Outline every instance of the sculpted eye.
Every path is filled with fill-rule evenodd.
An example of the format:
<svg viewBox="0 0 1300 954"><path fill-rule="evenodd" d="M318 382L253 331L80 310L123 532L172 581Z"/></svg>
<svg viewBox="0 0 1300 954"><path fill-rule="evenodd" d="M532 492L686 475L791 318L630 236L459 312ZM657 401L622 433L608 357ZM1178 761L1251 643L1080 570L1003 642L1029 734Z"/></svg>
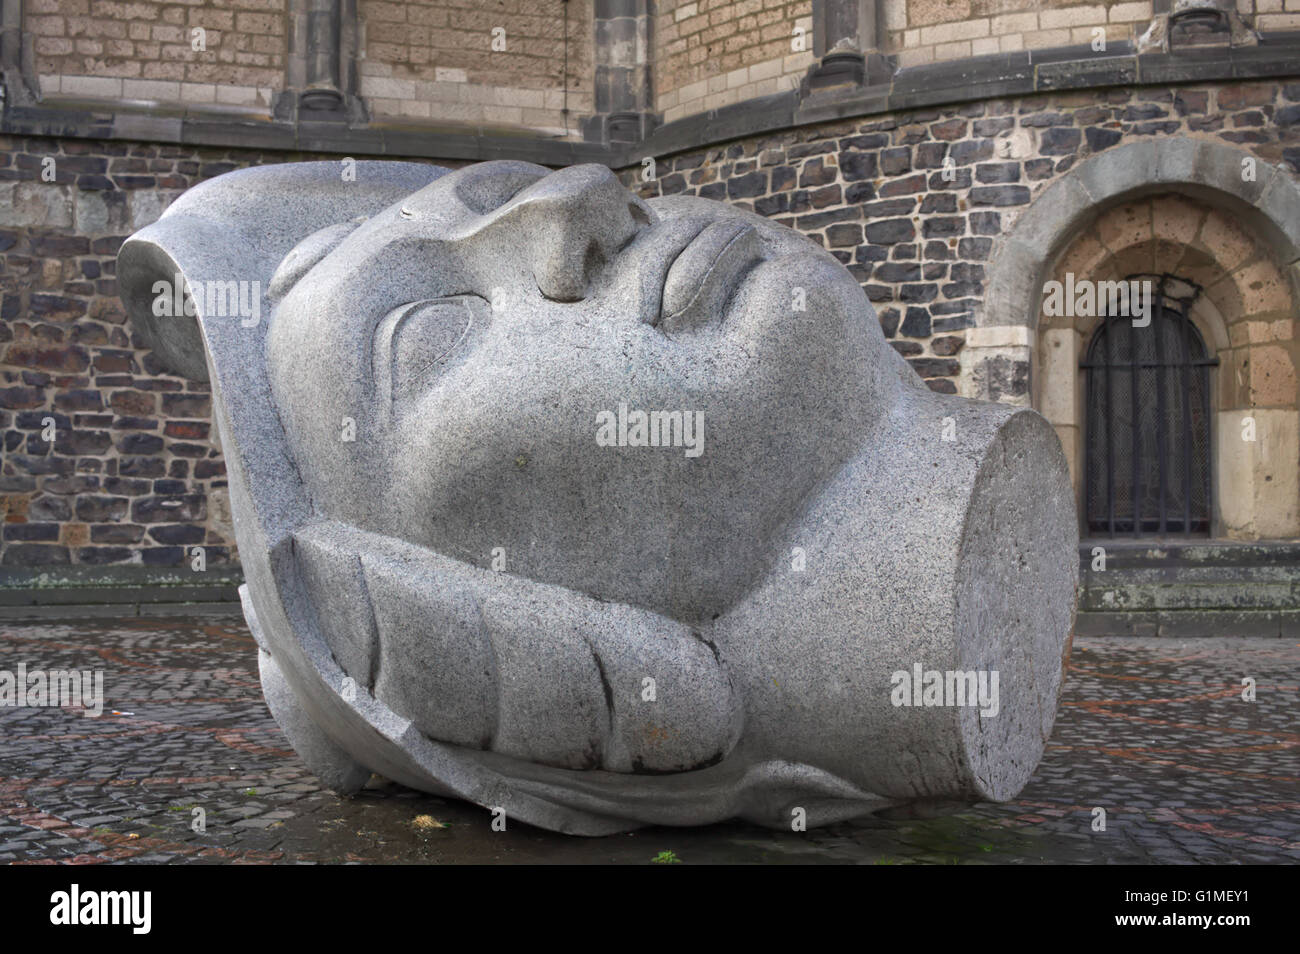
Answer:
<svg viewBox="0 0 1300 954"><path fill-rule="evenodd" d="M376 328L374 354L375 381L380 393L395 401L421 392L455 356L455 352L487 324L489 305L483 298L475 295L459 295L419 301L400 306L389 313Z"/></svg>

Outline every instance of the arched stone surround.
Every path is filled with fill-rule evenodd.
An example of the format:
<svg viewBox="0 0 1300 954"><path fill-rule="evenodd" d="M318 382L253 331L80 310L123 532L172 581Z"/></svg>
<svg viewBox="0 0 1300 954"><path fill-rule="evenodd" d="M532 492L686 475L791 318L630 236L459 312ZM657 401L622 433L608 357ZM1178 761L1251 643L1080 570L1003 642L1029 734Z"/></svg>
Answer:
<svg viewBox="0 0 1300 954"><path fill-rule="evenodd" d="M1300 415L1297 411L1296 367L1300 366L1300 346L1295 326L1300 287L1300 190L1289 175L1255 159L1251 181L1247 154L1230 147L1188 139L1168 139L1127 145L1087 161L1048 189L1021 217L994 256L987 293L963 353L961 391L970 395L1034 405L1057 427L1079 491L1084 431L1083 377L1078 367L1098 320L1089 316L1047 318L1041 311L1044 283L1073 273L1075 280L1107 281L1148 274L1173 276L1199 287L1188 314L1221 364L1213 373L1214 422L1215 536L1242 539L1278 538L1300 534ZM1255 441L1242 440L1246 417L1254 421Z"/></svg>

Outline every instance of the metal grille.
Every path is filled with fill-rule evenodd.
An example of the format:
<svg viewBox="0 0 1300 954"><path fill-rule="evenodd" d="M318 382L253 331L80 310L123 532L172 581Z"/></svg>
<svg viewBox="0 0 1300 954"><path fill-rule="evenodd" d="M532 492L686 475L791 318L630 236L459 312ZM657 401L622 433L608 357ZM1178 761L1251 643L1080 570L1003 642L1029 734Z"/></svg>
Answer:
<svg viewBox="0 0 1300 954"><path fill-rule="evenodd" d="M1104 534L1209 534L1211 517L1210 430L1210 370L1219 360L1208 357L1201 335L1183 313L1156 294L1152 303L1150 326L1134 327L1131 317L1108 317L1094 335L1082 366L1087 371L1087 401L1085 487L1087 531Z"/></svg>

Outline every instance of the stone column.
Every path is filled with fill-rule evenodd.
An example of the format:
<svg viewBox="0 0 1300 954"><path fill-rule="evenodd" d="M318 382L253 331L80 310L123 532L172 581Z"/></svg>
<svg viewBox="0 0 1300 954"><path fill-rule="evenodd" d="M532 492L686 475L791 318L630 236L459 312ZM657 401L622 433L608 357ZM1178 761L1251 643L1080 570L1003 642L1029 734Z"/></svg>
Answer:
<svg viewBox="0 0 1300 954"><path fill-rule="evenodd" d="M39 85L33 65L34 61L31 37L23 32L23 0L3 0L0 9L0 69L4 76L4 88L0 92L0 106L6 98L12 105L33 105L38 99Z"/></svg>
<svg viewBox="0 0 1300 954"><path fill-rule="evenodd" d="M296 117L301 120L340 121L364 119L364 110L356 94L355 58L357 47L357 21L355 0L291 0L289 14L289 48L286 90L275 105L277 118Z"/></svg>
<svg viewBox="0 0 1300 954"><path fill-rule="evenodd" d="M827 88L848 85L874 85L888 81L893 71L892 64L879 53L879 20L881 13L879 0L813 0L813 52L821 61L809 71L807 88L813 92Z"/></svg>
<svg viewBox="0 0 1300 954"><path fill-rule="evenodd" d="M653 18L650 0L596 0L594 15L595 45L594 97L595 115L584 121L582 131L585 139L615 143L637 142L646 137L655 125L653 91L651 72L653 33Z"/></svg>

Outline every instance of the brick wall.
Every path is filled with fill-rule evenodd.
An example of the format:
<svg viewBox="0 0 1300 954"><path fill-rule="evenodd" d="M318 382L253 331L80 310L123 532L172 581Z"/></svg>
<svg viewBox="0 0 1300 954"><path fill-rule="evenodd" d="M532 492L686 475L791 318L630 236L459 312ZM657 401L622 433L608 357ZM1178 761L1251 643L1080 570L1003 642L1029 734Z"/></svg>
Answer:
<svg viewBox="0 0 1300 954"><path fill-rule="evenodd" d="M364 37L363 56L358 66L362 92L375 114L498 125L521 125L553 133L573 132L578 118L593 113L592 75L594 59L593 0L536 0L412 0L408 2L361 0L358 7ZM504 29L504 50L493 50L493 29ZM565 64L567 17L567 71Z"/></svg>
<svg viewBox="0 0 1300 954"><path fill-rule="evenodd" d="M991 101L813 127L657 159L658 179L642 184L639 167L623 171L624 181L644 195L690 194L731 202L800 230L830 250L857 277L875 307L885 335L933 390L956 394L964 336L985 289L986 270L997 241L1038 194L1083 158L1130 140L1175 135L1229 142L1300 174L1300 84L1264 83L1223 86L1119 89ZM999 386L1006 397L1025 398L1029 384L1027 366Z"/></svg>
<svg viewBox="0 0 1300 954"><path fill-rule="evenodd" d="M32 37L43 96L50 96L270 105L272 92L282 88L286 54L287 0L236 0L220 7L147 0L25 0L23 29ZM194 28L202 28L205 50L194 50Z"/></svg>
<svg viewBox="0 0 1300 954"><path fill-rule="evenodd" d="M1103 29L1107 42L1136 39L1148 26L1152 18L1152 0L1124 0L1112 3L1079 3L1074 0L894 0L885 7L886 48L897 55L901 67L989 54L1093 43L1096 28Z"/></svg>
<svg viewBox="0 0 1300 954"><path fill-rule="evenodd" d="M0 566L137 563L160 566L189 565L184 548L203 544L210 566L234 557L223 461L213 431L208 387L166 374L128 326L114 278L117 249L129 234L155 220L176 196L199 181L246 165L295 160L301 156L84 140L0 137ZM54 182L41 179L46 159L53 159ZM46 441L45 426L53 421L54 441Z"/></svg>
<svg viewBox="0 0 1300 954"><path fill-rule="evenodd" d="M655 91L656 107L666 122L758 96L766 95L795 86L813 63L812 0L667 0L657 6ZM796 26L803 30L804 52L791 48Z"/></svg>

